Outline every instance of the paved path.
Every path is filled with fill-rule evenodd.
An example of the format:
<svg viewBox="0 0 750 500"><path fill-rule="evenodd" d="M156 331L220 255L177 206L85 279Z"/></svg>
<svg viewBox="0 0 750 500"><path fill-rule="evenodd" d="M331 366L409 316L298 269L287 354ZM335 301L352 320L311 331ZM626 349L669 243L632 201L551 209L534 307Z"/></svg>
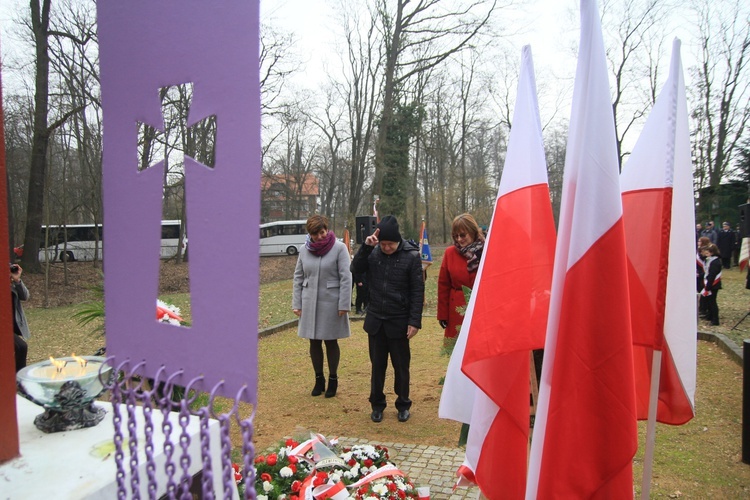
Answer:
<svg viewBox="0 0 750 500"><path fill-rule="evenodd" d="M433 446L386 442L344 437L339 437L339 443L344 446L351 446L355 444L378 444L388 448L390 460L406 474L416 486L430 486L430 500L447 500L474 499L478 498L479 491L477 487L452 489L455 482L455 472L464 460L464 450L459 448L448 448Z"/></svg>

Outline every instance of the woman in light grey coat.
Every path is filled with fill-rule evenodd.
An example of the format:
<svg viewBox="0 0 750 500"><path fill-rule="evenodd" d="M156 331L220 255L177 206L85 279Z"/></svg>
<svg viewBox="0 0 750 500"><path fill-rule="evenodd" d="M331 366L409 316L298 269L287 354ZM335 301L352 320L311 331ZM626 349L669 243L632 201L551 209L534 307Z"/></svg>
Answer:
<svg viewBox="0 0 750 500"><path fill-rule="evenodd" d="M315 385L310 395L317 396L325 391L325 397L329 398L336 395L338 383L337 371L340 358L340 351L337 339L350 337L348 312L351 306L352 280L350 269L350 258L346 246L335 238L333 231L328 231L328 219L321 215L313 215L307 220L306 229L309 234L304 248L300 251L294 275L292 309L299 318L298 335L310 341L310 354L315 374ZM323 344L325 342L329 373L328 388L325 387Z"/></svg>

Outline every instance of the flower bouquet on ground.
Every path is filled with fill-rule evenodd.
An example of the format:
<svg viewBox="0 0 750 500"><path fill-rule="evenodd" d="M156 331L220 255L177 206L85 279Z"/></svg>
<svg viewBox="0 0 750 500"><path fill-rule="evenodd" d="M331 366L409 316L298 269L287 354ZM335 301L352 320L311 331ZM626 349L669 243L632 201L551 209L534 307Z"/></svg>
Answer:
<svg viewBox="0 0 750 500"><path fill-rule="evenodd" d="M313 434L311 439L300 444L290 439L285 441L276 453L258 456L255 461L256 477L255 486L258 500L304 500L308 493L313 497L330 498L334 500L345 499L365 499L370 500L420 498L414 485L397 467L390 462L387 448L377 445L357 445L341 448L336 440L329 441L321 435Z"/></svg>
<svg viewBox="0 0 750 500"><path fill-rule="evenodd" d="M172 304L167 303L157 298L156 309L156 319L160 322L171 324L177 326L190 326L182 319L180 308Z"/></svg>

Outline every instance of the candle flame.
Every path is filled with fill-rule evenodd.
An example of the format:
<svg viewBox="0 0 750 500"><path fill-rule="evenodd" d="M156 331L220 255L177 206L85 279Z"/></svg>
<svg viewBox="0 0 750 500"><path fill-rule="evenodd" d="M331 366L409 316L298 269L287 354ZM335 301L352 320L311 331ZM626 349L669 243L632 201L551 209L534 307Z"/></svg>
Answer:
<svg viewBox="0 0 750 500"><path fill-rule="evenodd" d="M67 362L68 361L61 360L57 360L51 356L50 355L50 360L52 364L56 367L57 371L62 371L62 369L66 366Z"/></svg>
<svg viewBox="0 0 750 500"><path fill-rule="evenodd" d="M80 366L84 367L87 365L88 361L85 359L79 356L76 356L74 352L70 355L75 359Z"/></svg>

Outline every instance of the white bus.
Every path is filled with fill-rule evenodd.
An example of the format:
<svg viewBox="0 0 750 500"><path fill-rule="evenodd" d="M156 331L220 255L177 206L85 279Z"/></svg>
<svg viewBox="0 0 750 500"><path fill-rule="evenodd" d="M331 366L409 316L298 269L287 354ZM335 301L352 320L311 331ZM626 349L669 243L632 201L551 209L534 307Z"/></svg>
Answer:
<svg viewBox="0 0 750 500"><path fill-rule="evenodd" d="M87 224L76 224L64 226L42 226L39 255L39 262L54 261L92 261L96 252L98 261L102 259L102 239L103 233L101 225ZM172 258L177 254L177 250L180 239L181 220L163 220L161 231L161 248L160 255L162 259ZM187 239L183 237L183 254L186 246Z"/></svg>
<svg viewBox="0 0 750 500"><path fill-rule="evenodd" d="M284 253L288 255L296 255L305 243L307 237L306 224L306 220L292 220L290 221L279 221L266 223L260 225L260 255L279 255Z"/></svg>

